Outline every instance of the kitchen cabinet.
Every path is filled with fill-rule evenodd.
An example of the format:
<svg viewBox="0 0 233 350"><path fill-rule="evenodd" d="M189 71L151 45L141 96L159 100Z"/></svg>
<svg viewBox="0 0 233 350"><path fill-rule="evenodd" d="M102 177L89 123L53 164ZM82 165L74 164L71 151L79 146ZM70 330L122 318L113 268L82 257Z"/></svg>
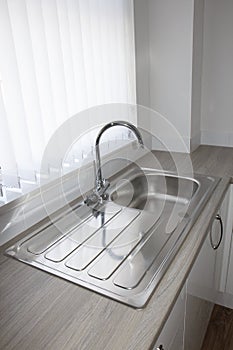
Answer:
<svg viewBox="0 0 233 350"><path fill-rule="evenodd" d="M216 250L211 249L210 234L204 243L200 253L192 271L192 277L188 286L189 293L201 298L233 309L233 241L232 237L233 225L233 185L230 186L218 211L218 215L221 217L223 225L223 235L221 243ZM214 244L218 243L220 236L220 229L218 221L216 219L212 234Z"/></svg>
<svg viewBox="0 0 233 350"><path fill-rule="evenodd" d="M178 297L176 302L162 331L159 337L156 342L156 347L155 345L154 350L158 349L163 350L183 349L183 344L184 324L185 310L186 290L186 286L184 286L181 292Z"/></svg>
<svg viewBox="0 0 233 350"><path fill-rule="evenodd" d="M156 347L153 350L158 349L161 344L164 350L172 349L187 350L196 350L200 349L202 344L214 303L215 302L210 301L214 296L214 290L216 281L215 270L216 251L211 247L209 235L207 235L206 239L183 288L162 331L156 343Z"/></svg>
<svg viewBox="0 0 233 350"><path fill-rule="evenodd" d="M232 217L233 191L231 186L224 199L217 213L210 226L209 231L191 271L172 311L156 343L156 350L161 344L164 350L172 349L187 350L196 350L201 349L202 344L214 304L218 302L221 295L227 291L231 291L233 298L233 249L229 249L229 244L232 234L229 238L229 227L232 233ZM226 248L228 247L227 258L227 263L225 260Z"/></svg>
<svg viewBox="0 0 233 350"><path fill-rule="evenodd" d="M221 266L220 273L221 271L221 276L219 290L216 299L216 303L220 304L233 309L233 236L233 185L231 185L228 191L225 199L222 206L222 213L224 221L224 239L222 259L219 264L217 264Z"/></svg>
<svg viewBox="0 0 233 350"><path fill-rule="evenodd" d="M189 277L187 281L187 293L194 296L208 301L215 302L220 289L221 281L221 267L223 256L223 252L225 235L223 231L225 224L223 218L222 220L221 208L220 208L210 227L208 234L199 253L198 257L195 262L191 271Z"/></svg>
<svg viewBox="0 0 233 350"><path fill-rule="evenodd" d="M232 185L227 192L224 198L216 216L212 223L208 234L206 238L196 261L187 280L187 292L186 311L185 324L184 349L195 350L200 349L214 304L218 303L227 306L231 306L229 302L230 298L227 296L226 287L231 279L229 274L230 268L229 259L231 255L229 248L229 242L231 241L232 223Z"/></svg>
<svg viewBox="0 0 233 350"><path fill-rule="evenodd" d="M196 350L201 349L201 347L209 321L214 304L214 300L217 288L216 273L216 261L217 251L211 247L210 238L210 232L209 232L204 242L200 252L186 282L186 292L185 323L184 346L184 350Z"/></svg>
<svg viewBox="0 0 233 350"><path fill-rule="evenodd" d="M186 313L185 322L184 349L191 350L196 350L200 349L214 304L218 304L233 308L233 245L232 238L233 216L233 185L231 185L228 190L224 198L207 236L196 261L187 280Z"/></svg>
<svg viewBox="0 0 233 350"><path fill-rule="evenodd" d="M227 212L226 221L226 239L224 248L224 257L225 255L227 261L223 261L223 267L227 266L226 271L227 269L226 278L226 282L223 280L222 284L225 285L225 292L230 294L233 295L233 185L230 186L229 195L229 204Z"/></svg>

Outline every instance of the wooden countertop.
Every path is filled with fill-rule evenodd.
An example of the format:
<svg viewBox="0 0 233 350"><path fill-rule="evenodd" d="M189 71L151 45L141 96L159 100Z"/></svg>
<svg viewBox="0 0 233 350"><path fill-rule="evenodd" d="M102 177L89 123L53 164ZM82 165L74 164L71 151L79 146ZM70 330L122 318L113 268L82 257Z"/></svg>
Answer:
<svg viewBox="0 0 233 350"><path fill-rule="evenodd" d="M43 349L88 350L142 350L152 349L155 341L166 320L188 274L205 238L209 223L215 214L233 174L233 148L200 146L191 156L194 171L201 174L219 176L223 178L217 187L199 218L194 225L176 257L145 308L141 310L136 310L54 276L9 258L0 253L0 349L35 350ZM164 152L154 152L157 158L166 170L174 170L174 165L170 156ZM178 155L181 163L186 155ZM9 242L1 251L13 243Z"/></svg>

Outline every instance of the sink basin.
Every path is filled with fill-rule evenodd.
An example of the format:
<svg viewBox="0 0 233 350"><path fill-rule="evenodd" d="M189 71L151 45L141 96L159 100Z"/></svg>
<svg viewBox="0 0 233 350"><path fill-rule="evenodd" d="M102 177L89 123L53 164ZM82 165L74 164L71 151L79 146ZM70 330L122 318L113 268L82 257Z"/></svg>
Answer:
<svg viewBox="0 0 233 350"><path fill-rule="evenodd" d="M155 171L145 169L145 173L134 174L128 175L127 180L121 182L119 186L116 186L117 189L111 193L111 200L120 205L121 206L126 206L132 208L149 211L154 213L166 202L170 207L176 203L182 207L188 204L198 189L200 184L197 180L184 177L180 177L170 174L162 174Z"/></svg>
<svg viewBox="0 0 233 350"><path fill-rule="evenodd" d="M153 216L155 221L164 218L168 223L166 227L166 231L172 231L186 215L186 219L190 214L190 210L197 209L197 200L194 208L192 201L203 180L199 181L197 179L186 177L182 177L174 174L164 173L151 169L142 169L144 170L132 171L125 174L124 178L112 185L113 190L111 191L110 198L113 202L123 207L138 209L145 212L150 212ZM203 195L202 190L198 197L200 202Z"/></svg>
<svg viewBox="0 0 233 350"><path fill-rule="evenodd" d="M201 176L196 174L192 177L179 176L175 174L146 168L142 169L131 168L119 177L112 179L109 191L109 199L95 212L78 199L68 211L60 214L51 222L49 218L40 225L33 226L28 235L7 250L6 254L26 263L121 302L140 309L145 306L155 288L158 284L203 207L219 180L218 178Z"/></svg>

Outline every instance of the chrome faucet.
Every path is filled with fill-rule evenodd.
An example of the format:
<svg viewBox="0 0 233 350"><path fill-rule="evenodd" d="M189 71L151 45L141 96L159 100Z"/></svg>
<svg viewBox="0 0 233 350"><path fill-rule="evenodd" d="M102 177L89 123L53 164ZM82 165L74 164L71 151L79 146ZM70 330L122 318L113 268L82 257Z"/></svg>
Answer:
<svg viewBox="0 0 233 350"><path fill-rule="evenodd" d="M95 189L91 195L86 198L84 202L88 205L93 205L101 203L108 198L106 191L110 184L109 181L108 181L103 178L101 165L100 148L100 141L101 137L106 130L112 127L117 126L123 126L131 130L137 138L139 145L143 147L144 145L141 134L140 133L138 129L132 124L126 121L114 121L105 125L100 131L97 136L95 144L96 158L96 172Z"/></svg>

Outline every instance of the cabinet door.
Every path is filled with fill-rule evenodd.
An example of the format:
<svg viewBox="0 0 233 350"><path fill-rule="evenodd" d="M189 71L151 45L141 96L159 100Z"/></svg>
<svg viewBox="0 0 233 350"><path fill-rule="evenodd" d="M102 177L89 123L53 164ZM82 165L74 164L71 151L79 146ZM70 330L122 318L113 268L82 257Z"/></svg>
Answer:
<svg viewBox="0 0 233 350"><path fill-rule="evenodd" d="M228 239L228 247L230 247L229 251L229 255L226 283L226 293L228 293L233 296L233 185L231 185L229 202L227 219L226 223L226 227Z"/></svg>
<svg viewBox="0 0 233 350"><path fill-rule="evenodd" d="M220 213L222 217L223 221L224 229L223 252L222 256L217 256L216 267L217 272L220 276L217 297L215 300L216 304L219 304L233 309L233 240L232 236L233 226L233 185L231 185L226 195L222 205L220 209Z"/></svg>
<svg viewBox="0 0 233 350"><path fill-rule="evenodd" d="M219 246L218 245L220 242L222 231L221 222L218 217L213 221L212 225L194 265L189 276L187 283L187 290L188 294L204 299L208 301L215 302L219 287L220 279L220 273L217 261L222 259L221 258L223 250L223 240Z"/></svg>
<svg viewBox="0 0 233 350"><path fill-rule="evenodd" d="M233 193L231 187L231 195L229 190L226 195L218 212L219 217L214 220L209 232L187 280L187 294L185 324L184 345L184 350L196 350L201 349L202 344L214 304L216 303L231 307L233 306L233 252L230 244L232 240L233 204ZM232 297L229 293L232 287Z"/></svg>
<svg viewBox="0 0 233 350"><path fill-rule="evenodd" d="M201 349L202 344L209 321L214 304L212 301L215 297L215 267L216 253L212 248L210 243L209 234L205 241L194 265L186 282L187 286L186 302L185 323L184 346L184 350L197 350Z"/></svg>
<svg viewBox="0 0 233 350"><path fill-rule="evenodd" d="M177 349L178 350L183 350L184 327L185 302L186 298L186 287L184 287L181 292L174 306L164 327L159 337L156 342L156 347L155 345L154 350L158 349L171 350Z"/></svg>

